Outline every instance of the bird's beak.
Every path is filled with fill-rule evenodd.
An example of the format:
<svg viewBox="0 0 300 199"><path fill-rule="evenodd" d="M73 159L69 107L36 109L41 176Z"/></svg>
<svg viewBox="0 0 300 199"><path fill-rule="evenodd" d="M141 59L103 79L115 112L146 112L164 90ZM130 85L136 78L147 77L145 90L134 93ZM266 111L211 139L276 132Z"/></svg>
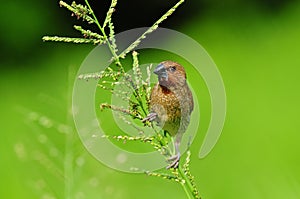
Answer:
<svg viewBox="0 0 300 199"><path fill-rule="evenodd" d="M163 64L159 64L155 69L154 72L157 76L158 75L159 80L169 81L168 80L168 76L165 66Z"/></svg>

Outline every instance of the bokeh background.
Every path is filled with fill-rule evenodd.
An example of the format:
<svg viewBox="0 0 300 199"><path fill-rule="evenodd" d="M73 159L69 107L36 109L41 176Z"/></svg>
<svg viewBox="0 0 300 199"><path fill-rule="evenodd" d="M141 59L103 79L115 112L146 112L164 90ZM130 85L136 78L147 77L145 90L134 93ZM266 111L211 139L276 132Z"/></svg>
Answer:
<svg viewBox="0 0 300 199"><path fill-rule="evenodd" d="M300 133L299 111L300 107L300 58L300 2L296 0L256 0L252 1L240 0L188 0L161 26L177 30L197 40L207 51L216 63L224 80L227 96L227 117L222 135L213 151L205 158L201 160L197 158L202 136L195 140L191 148L193 153L191 167L200 191L204 199L283 199L300 199ZM35 199L70 198L78 199L113 198L185 198L184 192L177 184L158 178L147 177L142 174L131 174L115 171L98 162L85 150L73 128L70 110L72 84L77 70L84 59L95 46L54 43L43 43L41 39L43 35L80 36L71 26L83 23L70 16L67 10L58 6L58 1L14 0L1 3L0 21L1 25L0 38L1 60L0 96L1 123L0 166L0 198L30 198ZM138 27L149 26L174 4L174 1L144 0L119 1L114 19L116 32ZM102 0L95 0L91 2L100 19L104 18L109 2ZM205 111L209 112L209 107L203 106ZM204 119L204 124L209 118Z"/></svg>

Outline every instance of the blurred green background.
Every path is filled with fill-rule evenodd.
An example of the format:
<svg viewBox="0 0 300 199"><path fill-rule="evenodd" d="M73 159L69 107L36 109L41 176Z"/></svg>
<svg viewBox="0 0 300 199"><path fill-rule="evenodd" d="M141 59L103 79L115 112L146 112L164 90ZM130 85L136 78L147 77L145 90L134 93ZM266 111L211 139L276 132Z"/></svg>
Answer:
<svg viewBox="0 0 300 199"><path fill-rule="evenodd" d="M222 135L213 151L205 159L199 160L197 156L203 135L193 143L191 168L200 191L204 199L265 199L300 198L300 137L299 106L300 98L300 58L300 1L273 1L269 0L259 1L231 0L227 1L187 0L170 19L164 22L162 26L177 30L197 40L207 51L216 63L223 77L227 95L227 117ZM83 24L70 16L69 12L59 7L57 1L24 1L17 0L3 2L0 14L1 33L1 76L0 80L1 96L0 100L1 118L0 173L0 198L37 198L41 199L64 198L84 199L105 198L185 198L184 192L177 184L157 178L146 177L142 174L128 174L112 170L94 159L83 147L74 131L70 115L71 91L76 72L81 63L94 46L53 43L43 43L40 38L44 35L80 36L72 28L73 24ZM173 5L175 1L131 1L120 1L114 19L117 33L132 28L151 25L167 9ZM109 2L100 0L91 2L102 20ZM209 112L209 106L203 109Z"/></svg>

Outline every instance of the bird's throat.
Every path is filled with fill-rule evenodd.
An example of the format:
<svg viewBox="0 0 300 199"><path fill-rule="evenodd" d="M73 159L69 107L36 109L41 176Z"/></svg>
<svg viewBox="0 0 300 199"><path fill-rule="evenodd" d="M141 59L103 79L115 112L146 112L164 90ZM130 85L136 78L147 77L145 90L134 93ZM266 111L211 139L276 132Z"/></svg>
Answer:
<svg viewBox="0 0 300 199"><path fill-rule="evenodd" d="M164 86L160 85L161 88L163 93L166 94L170 94L171 92L171 90Z"/></svg>

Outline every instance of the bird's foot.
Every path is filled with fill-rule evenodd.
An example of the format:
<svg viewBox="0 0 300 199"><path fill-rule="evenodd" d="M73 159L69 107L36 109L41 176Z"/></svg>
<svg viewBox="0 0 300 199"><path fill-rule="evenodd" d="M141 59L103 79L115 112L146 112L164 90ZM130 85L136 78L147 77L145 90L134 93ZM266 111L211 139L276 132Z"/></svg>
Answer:
<svg viewBox="0 0 300 199"><path fill-rule="evenodd" d="M148 121L151 122L155 120L157 116L157 114L155 113L149 113L146 118L145 118L141 121L144 123Z"/></svg>
<svg viewBox="0 0 300 199"><path fill-rule="evenodd" d="M168 169L172 168L174 169L178 168L179 164L180 157L180 153L177 153L177 154L167 159L168 163L169 162L171 163L165 168Z"/></svg>

